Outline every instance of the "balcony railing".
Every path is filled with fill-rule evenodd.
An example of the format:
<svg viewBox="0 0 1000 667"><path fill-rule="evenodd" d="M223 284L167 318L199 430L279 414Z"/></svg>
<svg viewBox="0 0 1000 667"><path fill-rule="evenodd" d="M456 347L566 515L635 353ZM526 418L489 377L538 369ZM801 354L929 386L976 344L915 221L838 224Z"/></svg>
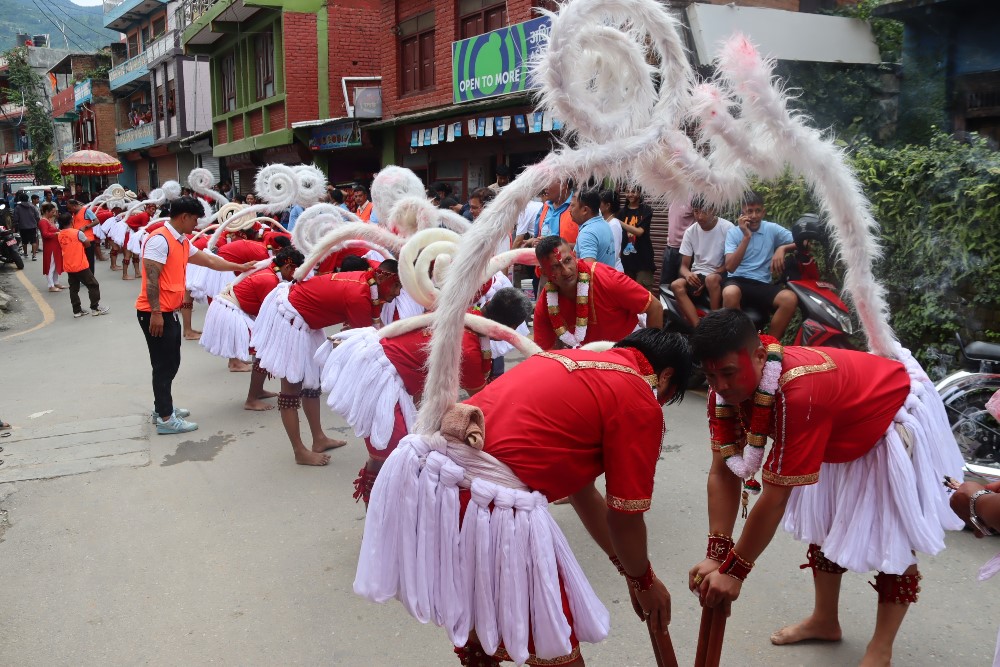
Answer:
<svg viewBox="0 0 1000 667"><path fill-rule="evenodd" d="M154 143L155 137L154 124L150 123L146 123L137 127L116 132L116 147L118 152L123 152L145 148L150 146Z"/></svg>
<svg viewBox="0 0 1000 667"><path fill-rule="evenodd" d="M103 0L104 27L122 32L130 25L157 10L163 5L167 4L168 0Z"/></svg>
<svg viewBox="0 0 1000 667"><path fill-rule="evenodd" d="M29 151L21 151L17 152L5 153L0 154L0 167L13 167L22 166L30 164Z"/></svg>
<svg viewBox="0 0 1000 667"><path fill-rule="evenodd" d="M149 63L162 57L178 46L178 33L174 30L169 30L156 40L147 46L146 50L132 58L112 68L109 73L110 88L113 90L139 79L147 74Z"/></svg>
<svg viewBox="0 0 1000 667"><path fill-rule="evenodd" d="M7 121L17 121L23 117L25 112L25 107L20 105L0 104L0 122Z"/></svg>
<svg viewBox="0 0 1000 667"><path fill-rule="evenodd" d="M182 32L205 13L218 0L183 0L182 4L176 12L176 19L178 23L178 29Z"/></svg>

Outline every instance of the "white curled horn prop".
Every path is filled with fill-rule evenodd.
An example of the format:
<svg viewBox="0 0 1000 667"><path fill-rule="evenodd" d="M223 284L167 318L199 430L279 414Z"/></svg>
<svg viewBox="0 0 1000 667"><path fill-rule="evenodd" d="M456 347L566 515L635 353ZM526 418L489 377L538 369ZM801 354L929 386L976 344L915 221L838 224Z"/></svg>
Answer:
<svg viewBox="0 0 1000 667"><path fill-rule="evenodd" d="M322 237L333 228L340 225L351 223L364 224L361 219L349 211L328 203L320 203L305 209L300 215L292 231L292 244L307 256L314 249Z"/></svg>
<svg viewBox="0 0 1000 667"><path fill-rule="evenodd" d="M162 188L157 188L150 191L146 200L132 202L128 207L126 211L127 215L132 213L135 210L150 204L153 204L159 207L163 206L168 201L166 194Z"/></svg>
<svg viewBox="0 0 1000 667"><path fill-rule="evenodd" d="M253 274L270 267L273 263L273 258L269 257L269 258L260 260L254 264L254 268L248 271L241 273L228 287L232 287L238 284L243 280Z"/></svg>
<svg viewBox="0 0 1000 667"><path fill-rule="evenodd" d="M214 223L209 225L202 229L196 231L191 237L191 241L199 238L214 230L218 227L218 223Z"/></svg>
<svg viewBox="0 0 1000 667"><path fill-rule="evenodd" d="M376 252L383 256L384 259L396 259L393 252L381 245L366 239L352 239L336 245L331 248L331 254L338 251L350 248L365 248Z"/></svg>
<svg viewBox="0 0 1000 667"><path fill-rule="evenodd" d="M439 291L434 279L445 276L452 257L457 250L460 236L451 230L435 228L421 230L408 239L401 249L399 257L399 273L402 286L415 301L428 310L433 310L437 303ZM434 266L434 276L430 275L432 262Z"/></svg>
<svg viewBox="0 0 1000 667"><path fill-rule="evenodd" d="M504 252L492 258L487 269L487 275L490 276L500 272L505 272L511 266L516 264L536 266L539 264L535 253L533 249L522 248Z"/></svg>
<svg viewBox="0 0 1000 667"><path fill-rule="evenodd" d="M295 280L300 281L305 280L314 267L320 263L330 255L338 245L353 240L364 239L392 250L398 253L404 242L403 239L377 226L366 223L349 223L336 226L331 229L318 241L310 252L305 261L297 270L294 275Z"/></svg>
<svg viewBox="0 0 1000 667"><path fill-rule="evenodd" d="M217 182L214 175L207 169L203 168L195 168L189 174L187 179L189 186L195 193L203 195L210 198L221 207L230 202L225 196L213 189L213 187Z"/></svg>
<svg viewBox="0 0 1000 667"><path fill-rule="evenodd" d="M488 337L492 340L507 342L527 357L542 351L540 347L530 339L504 325L489 319L483 316L466 313L464 317L464 326L477 334ZM394 337L432 326L438 315L434 313L427 313L417 316L405 318L384 327L377 332L377 336L381 339Z"/></svg>
<svg viewBox="0 0 1000 667"><path fill-rule="evenodd" d="M215 230L209 241L208 246L209 251L213 250L216 246L221 236L240 222L240 216L250 207L234 202L230 202L221 207L214 215L210 217L208 223L205 228L211 227L214 221L215 226Z"/></svg>
<svg viewBox="0 0 1000 667"><path fill-rule="evenodd" d="M418 197L408 196L399 199L389 212L385 226L394 233L408 237L421 230L442 227L446 228L461 234L468 230L471 225L466 219L450 210L436 208L423 194Z"/></svg>
<svg viewBox="0 0 1000 667"><path fill-rule="evenodd" d="M244 207L232 216L238 219L253 215L283 212L293 206L298 195L298 183L295 172L290 167L280 164L271 164L260 169L255 178L255 190L264 203ZM222 212L228 204L209 219L209 223L222 218ZM222 233L217 230L217 234Z"/></svg>
<svg viewBox="0 0 1000 667"><path fill-rule="evenodd" d="M406 167L393 166L386 166L374 176L370 189L373 211L378 220L380 225L388 227L388 220L392 209L401 199L409 197L426 199L424 186L419 177ZM399 234L403 232L391 229L389 230Z"/></svg>
<svg viewBox="0 0 1000 667"><path fill-rule="evenodd" d="M327 179L321 170L311 164L291 167L296 177L297 188L296 203L304 208L317 204L326 194Z"/></svg>
<svg viewBox="0 0 1000 667"><path fill-rule="evenodd" d="M181 184L175 180L167 180L162 184L161 188L167 201L181 197L182 189Z"/></svg>

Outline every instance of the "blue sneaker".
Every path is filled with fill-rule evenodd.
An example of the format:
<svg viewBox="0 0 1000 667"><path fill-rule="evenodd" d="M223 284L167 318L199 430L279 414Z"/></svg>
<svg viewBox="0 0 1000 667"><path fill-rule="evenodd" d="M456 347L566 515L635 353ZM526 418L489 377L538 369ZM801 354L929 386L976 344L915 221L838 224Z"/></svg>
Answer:
<svg viewBox="0 0 1000 667"><path fill-rule="evenodd" d="M190 432L198 429L198 424L186 421L175 414L165 422L157 416L156 425L157 434L174 434Z"/></svg>
<svg viewBox="0 0 1000 667"><path fill-rule="evenodd" d="M174 407L174 415L183 419L188 417L191 414L189 410L182 408ZM158 415L154 409L150 414L152 418L157 419Z"/></svg>

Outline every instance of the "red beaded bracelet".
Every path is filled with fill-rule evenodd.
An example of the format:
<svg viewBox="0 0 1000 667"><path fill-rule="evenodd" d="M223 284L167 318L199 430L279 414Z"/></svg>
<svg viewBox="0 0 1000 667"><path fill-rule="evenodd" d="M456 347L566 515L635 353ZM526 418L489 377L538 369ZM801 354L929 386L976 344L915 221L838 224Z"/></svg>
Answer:
<svg viewBox="0 0 1000 667"><path fill-rule="evenodd" d="M719 571L741 581L745 581L755 564L744 559L732 548L727 557L720 567Z"/></svg>
<svg viewBox="0 0 1000 667"><path fill-rule="evenodd" d="M724 562L728 554L735 544L733 538L727 535L713 533L708 535L708 542L706 558L722 563Z"/></svg>
<svg viewBox="0 0 1000 667"><path fill-rule="evenodd" d="M644 574L639 577L632 577L627 574L625 575L630 586L637 591L641 592L648 591L653 585L656 578L651 566L650 562Z"/></svg>
<svg viewBox="0 0 1000 667"><path fill-rule="evenodd" d="M609 558L621 576L627 577L627 573L625 571L623 566L619 560L616 555L611 555Z"/></svg>

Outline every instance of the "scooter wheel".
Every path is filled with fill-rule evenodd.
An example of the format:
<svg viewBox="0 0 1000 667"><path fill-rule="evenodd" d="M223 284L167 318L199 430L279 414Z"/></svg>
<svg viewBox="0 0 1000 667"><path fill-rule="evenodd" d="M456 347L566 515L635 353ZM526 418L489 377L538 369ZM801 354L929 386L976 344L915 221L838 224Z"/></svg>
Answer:
<svg viewBox="0 0 1000 667"><path fill-rule="evenodd" d="M24 263L23 259L19 254L15 254L13 260L18 270L24 270Z"/></svg>

